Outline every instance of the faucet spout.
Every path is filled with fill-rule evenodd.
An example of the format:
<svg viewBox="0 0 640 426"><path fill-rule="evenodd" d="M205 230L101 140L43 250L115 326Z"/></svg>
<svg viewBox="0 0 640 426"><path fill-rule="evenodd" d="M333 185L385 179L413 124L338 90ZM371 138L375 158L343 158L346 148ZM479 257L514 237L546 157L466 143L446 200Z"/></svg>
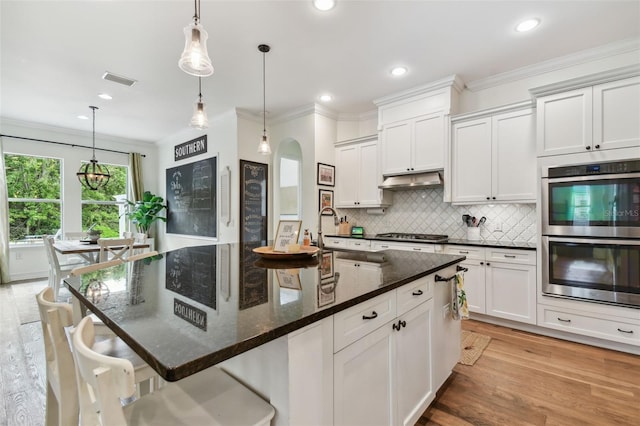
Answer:
<svg viewBox="0 0 640 426"><path fill-rule="evenodd" d="M336 226L339 224L338 215L335 209L331 207L325 207L320 210L318 217L318 221L317 242L319 248L322 249L324 245L322 237L322 213L329 210L334 218L334 223Z"/></svg>

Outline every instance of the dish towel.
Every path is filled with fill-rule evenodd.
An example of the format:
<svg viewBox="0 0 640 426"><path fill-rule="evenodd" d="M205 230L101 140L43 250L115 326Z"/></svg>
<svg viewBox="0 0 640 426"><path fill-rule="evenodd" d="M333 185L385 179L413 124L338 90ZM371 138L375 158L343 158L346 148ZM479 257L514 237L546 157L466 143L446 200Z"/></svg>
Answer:
<svg viewBox="0 0 640 426"><path fill-rule="evenodd" d="M457 320L460 319L468 319L469 317L468 305L464 288L464 275L462 271L456 273L452 280L453 282L451 294L451 310L452 318Z"/></svg>

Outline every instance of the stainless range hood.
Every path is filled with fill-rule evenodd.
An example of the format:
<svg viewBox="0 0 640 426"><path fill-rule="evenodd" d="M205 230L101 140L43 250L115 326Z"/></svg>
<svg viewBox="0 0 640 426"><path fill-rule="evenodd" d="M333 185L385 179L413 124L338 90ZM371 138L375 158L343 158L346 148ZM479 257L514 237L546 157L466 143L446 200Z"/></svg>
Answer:
<svg viewBox="0 0 640 426"><path fill-rule="evenodd" d="M429 172L423 173L405 175L391 176L385 176L382 185L379 186L380 189L395 190L406 190L430 188L440 186L443 184L440 172Z"/></svg>

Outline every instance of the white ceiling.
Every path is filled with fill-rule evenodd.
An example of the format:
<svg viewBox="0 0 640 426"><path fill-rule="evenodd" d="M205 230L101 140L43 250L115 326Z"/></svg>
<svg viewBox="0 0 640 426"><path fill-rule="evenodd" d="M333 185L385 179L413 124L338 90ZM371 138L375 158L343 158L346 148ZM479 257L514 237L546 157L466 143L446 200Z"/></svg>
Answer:
<svg viewBox="0 0 640 426"><path fill-rule="evenodd" d="M335 9L326 13L315 10L309 0L284 1L250 0L217 1L202 0L201 22L209 34L208 50L216 72L203 80L203 95L211 118L235 106L258 115L262 109L262 57L256 46L264 42L273 48L266 58L266 103L270 117L316 102L321 93L331 93L335 100L325 106L339 113L364 113L376 109L371 100L457 74L467 83L561 56L621 40L640 37L640 1L355 1L339 0ZM96 133L154 142L187 127L198 92L197 79L182 72L176 65L184 44L182 28L193 19L193 0L50 1L0 0L1 36L0 117L91 131L91 121L77 119L78 114L90 115L89 104L100 107L96 120ZM542 26L530 33L520 34L512 31L519 20L533 16L542 19ZM105 70L138 80L137 84L130 88L100 79ZM388 70L397 63L409 67L409 72L404 78L391 78ZM97 98L99 92L111 93L113 100L107 101Z"/></svg>

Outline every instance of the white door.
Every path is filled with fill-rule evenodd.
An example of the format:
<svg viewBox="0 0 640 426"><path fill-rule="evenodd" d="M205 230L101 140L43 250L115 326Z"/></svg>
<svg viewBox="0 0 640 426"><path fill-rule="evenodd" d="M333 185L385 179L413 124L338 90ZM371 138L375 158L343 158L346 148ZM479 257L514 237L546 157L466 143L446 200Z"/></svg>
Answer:
<svg viewBox="0 0 640 426"><path fill-rule="evenodd" d="M586 152L592 149L592 87L557 94L543 97L537 99L537 151L539 156Z"/></svg>
<svg viewBox="0 0 640 426"><path fill-rule="evenodd" d="M492 200L526 202L536 203L536 166L537 162L536 151L535 124L535 115L532 109L527 109L493 116L492 121Z"/></svg>
<svg viewBox="0 0 640 426"><path fill-rule="evenodd" d="M383 175L391 175L410 172L411 162L411 125L410 121L404 121L384 126L382 133L382 169Z"/></svg>
<svg viewBox="0 0 640 426"><path fill-rule="evenodd" d="M433 299L429 299L400 317L396 322L400 321L400 330L395 332L396 346L397 392L398 420L396 424L403 425L414 425L435 396L432 379L431 351L433 347L431 333L433 309Z"/></svg>
<svg viewBox="0 0 640 426"><path fill-rule="evenodd" d="M378 145L377 141L373 141L360 144L360 152L358 190L358 206L371 206L380 205L381 199L381 190L377 187L380 183L380 176L378 172Z"/></svg>
<svg viewBox="0 0 640 426"><path fill-rule="evenodd" d="M387 324L348 346L334 355L334 425L356 426L384 425L395 426L395 414L393 403L395 396L392 391L395 347L393 339L391 324Z"/></svg>
<svg viewBox="0 0 640 426"><path fill-rule="evenodd" d="M594 117L593 126L594 130L593 139L594 149L607 149L640 146L640 76L619 81L593 86L593 113Z"/></svg>
<svg viewBox="0 0 640 426"><path fill-rule="evenodd" d="M357 196L360 158L359 160L359 149L358 145L349 145L336 149L336 201L335 203L336 207L354 207L358 201Z"/></svg>
<svg viewBox="0 0 640 426"><path fill-rule="evenodd" d="M498 317L531 324L536 324L536 269L534 265L525 265L497 262L489 262L486 269L486 282L487 314Z"/></svg>
<svg viewBox="0 0 640 426"><path fill-rule="evenodd" d="M484 118L476 120L456 123L453 127L452 167L453 171L452 176L453 183L452 202L467 202L488 201L491 196L491 118Z"/></svg>
<svg viewBox="0 0 640 426"><path fill-rule="evenodd" d="M414 119L413 140L413 153L412 157L413 161L412 171L422 171L429 170L444 169L445 128L445 118L443 113L439 112Z"/></svg>

